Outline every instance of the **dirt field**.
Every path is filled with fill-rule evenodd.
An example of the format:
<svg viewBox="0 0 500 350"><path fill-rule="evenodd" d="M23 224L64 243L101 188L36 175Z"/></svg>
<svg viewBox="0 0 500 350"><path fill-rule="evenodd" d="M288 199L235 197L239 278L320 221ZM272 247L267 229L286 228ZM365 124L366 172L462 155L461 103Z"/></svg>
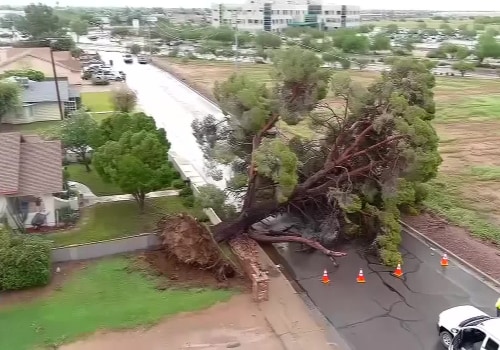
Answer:
<svg viewBox="0 0 500 350"><path fill-rule="evenodd" d="M490 242L500 243L500 147L500 80L491 80L455 77L451 78L438 77L435 92L437 111L434 124L441 140L440 149L443 160L437 182L445 186L439 194L439 201L430 207L440 207L440 212L447 215L452 222L464 226L475 235ZM229 63L194 61L183 63L179 60L168 60L168 67L205 95L210 95L216 81L222 81L235 72L234 64ZM270 65L241 64L239 70L264 83L271 83ZM380 73L369 71L350 71L353 79L363 84L370 84ZM413 218L412 224L433 236L432 230L425 230L425 227L435 228L434 221L425 215L418 218ZM462 237L467 236L467 231L455 226L448 226L442 233L443 239L453 240L453 236ZM498 256L488 263L494 268L484 267L500 279L500 261L495 260ZM495 246L487 245L481 255L476 251L478 256L485 256L497 250ZM450 247L461 252L458 246L453 241ZM305 134L303 129L296 134ZM471 244L479 242L475 238ZM480 250L481 245L475 247Z"/></svg>
<svg viewBox="0 0 500 350"><path fill-rule="evenodd" d="M279 350L283 348L280 342L266 323L266 320L248 294L233 297L228 303L217 305L205 311L174 316L149 329L139 329L128 331L96 334L86 339L60 347L60 350L101 350L118 349L123 350L152 349L167 349L172 350L191 349L220 350L233 347L239 349Z"/></svg>

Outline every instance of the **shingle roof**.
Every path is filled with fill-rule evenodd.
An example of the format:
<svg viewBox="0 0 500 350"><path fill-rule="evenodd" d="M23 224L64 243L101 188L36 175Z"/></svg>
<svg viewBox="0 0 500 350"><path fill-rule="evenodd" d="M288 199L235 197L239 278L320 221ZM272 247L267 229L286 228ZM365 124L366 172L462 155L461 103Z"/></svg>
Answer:
<svg viewBox="0 0 500 350"><path fill-rule="evenodd" d="M47 47L42 47L38 48L11 48L5 49L6 61L0 62L0 66L6 65L23 57L27 56L31 56L46 61L51 62L50 49ZM81 70L81 63L77 60L72 58L70 51L53 51L54 60L56 65L73 71L77 71Z"/></svg>
<svg viewBox="0 0 500 350"><path fill-rule="evenodd" d="M25 137L18 133L0 133L0 170L0 194L8 195L21 196L31 195L36 196L62 191L62 174L61 141L46 141L36 137Z"/></svg>
<svg viewBox="0 0 500 350"><path fill-rule="evenodd" d="M54 79L51 81L45 81L39 82L33 81L29 81L29 86L22 89L22 101L26 103L51 102L56 102L58 101L56 88ZM58 80L58 83L61 101L65 102L69 101L69 86L67 80Z"/></svg>

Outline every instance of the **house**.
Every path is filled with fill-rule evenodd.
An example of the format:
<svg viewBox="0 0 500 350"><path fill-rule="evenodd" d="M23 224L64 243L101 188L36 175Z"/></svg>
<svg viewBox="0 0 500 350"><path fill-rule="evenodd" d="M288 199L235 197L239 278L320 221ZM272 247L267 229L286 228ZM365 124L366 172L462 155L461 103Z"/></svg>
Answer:
<svg viewBox="0 0 500 350"><path fill-rule="evenodd" d="M11 124L23 124L42 121L61 120L55 79L49 78L41 82L31 81L26 78L11 77L7 79L18 83L21 87L21 94L20 99L23 105L16 111L10 112L2 118L2 123ZM71 88L66 78L56 80L59 88L59 94L60 100L63 105L63 112L68 113L77 110L80 106L80 93L78 89Z"/></svg>
<svg viewBox="0 0 500 350"><path fill-rule="evenodd" d="M71 207L70 201L57 198L52 195L63 190L63 176L60 141L46 141L38 136L26 136L16 132L10 133L0 133L0 184L0 219L7 219L8 224L13 228L26 227L31 227L33 218L39 214L45 216L45 226L55 226L58 221L57 214L59 209L66 207Z"/></svg>
<svg viewBox="0 0 500 350"><path fill-rule="evenodd" d="M45 47L39 48L12 48L0 49L0 74L10 70L17 70L32 69L40 71L44 73L46 77L50 77L54 78L50 48ZM72 57L70 51L54 51L53 53L55 70L58 78L63 77L67 78L70 85L82 86L81 71L81 65L79 61Z"/></svg>

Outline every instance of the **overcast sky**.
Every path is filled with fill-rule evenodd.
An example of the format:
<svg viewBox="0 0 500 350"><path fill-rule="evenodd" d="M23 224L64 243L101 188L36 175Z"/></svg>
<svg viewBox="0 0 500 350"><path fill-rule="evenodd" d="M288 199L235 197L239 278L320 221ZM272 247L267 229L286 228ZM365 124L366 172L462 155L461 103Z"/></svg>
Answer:
<svg viewBox="0 0 500 350"><path fill-rule="evenodd" d="M425 10L448 11L500 11L500 1L496 0L479 0L471 1L443 0L439 1L433 0L405 1L399 0L340 0L336 1L323 1L326 3L331 3L351 5L358 5L365 9L406 9ZM60 6L128 6L161 7L210 7L211 3L216 3L220 2L229 3L242 3L246 1L242 0L173 0L142 0L139 2L131 0L59 0ZM34 2L41 2L51 6L55 6L57 0L35 0L1 0L0 3L14 5L12 6L25 5Z"/></svg>

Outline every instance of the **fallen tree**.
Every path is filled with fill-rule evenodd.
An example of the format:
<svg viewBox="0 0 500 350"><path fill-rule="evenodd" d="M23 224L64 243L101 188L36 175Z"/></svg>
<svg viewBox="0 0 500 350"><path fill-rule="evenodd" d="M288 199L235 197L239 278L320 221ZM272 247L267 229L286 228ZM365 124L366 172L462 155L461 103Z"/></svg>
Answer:
<svg viewBox="0 0 500 350"><path fill-rule="evenodd" d="M322 61L312 52L298 48L292 48L274 55L274 84L271 88L253 81L250 77L235 74L226 81L216 85L214 93L227 117L222 121L210 115L192 124L193 133L204 152L212 177L221 178L220 163L232 168L232 177L227 184L227 191L241 200L243 204L238 216L214 227L214 237L219 242L229 240L241 234L247 234L255 240L265 242L296 242L320 251L332 258L345 255L330 249L341 237L364 237L386 264L395 265L402 260L398 250L400 239L399 208L413 206L425 197L425 188L422 184L435 176L441 160L437 151L438 138L430 122L435 112L433 97L434 78L425 62L412 59L397 60L390 71L382 73L379 79L366 89L353 81L346 72L335 73L321 67ZM308 235L305 228L293 231L273 232L256 229L254 224L266 218L281 213L291 213L302 218L310 228ZM315 132L315 137L310 138L287 133L282 130L283 124L294 125L307 122ZM335 99L330 105L323 101L330 89Z"/></svg>

